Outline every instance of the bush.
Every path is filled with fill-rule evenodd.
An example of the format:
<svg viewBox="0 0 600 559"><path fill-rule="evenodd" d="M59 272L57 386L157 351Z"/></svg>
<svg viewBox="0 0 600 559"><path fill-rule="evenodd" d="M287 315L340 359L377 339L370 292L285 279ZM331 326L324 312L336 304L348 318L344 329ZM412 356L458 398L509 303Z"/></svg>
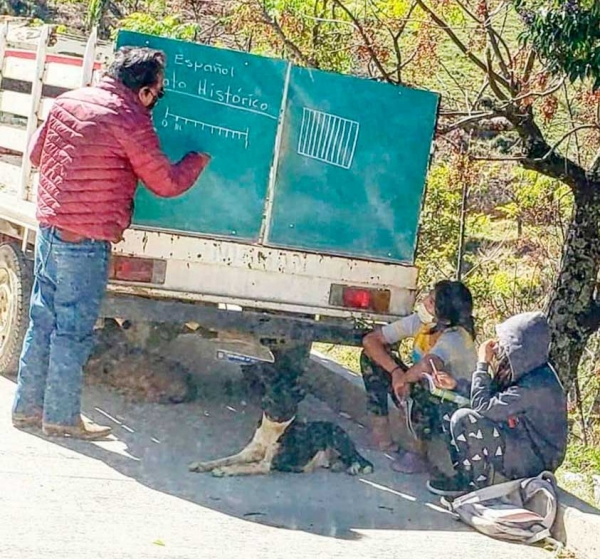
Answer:
<svg viewBox="0 0 600 559"><path fill-rule="evenodd" d="M120 29L155 35L177 39L192 41L196 39L197 35L200 30L200 26L196 23L182 23L180 19L176 16L169 16L159 19L150 14L136 12L129 15L119 22L118 27Z"/></svg>

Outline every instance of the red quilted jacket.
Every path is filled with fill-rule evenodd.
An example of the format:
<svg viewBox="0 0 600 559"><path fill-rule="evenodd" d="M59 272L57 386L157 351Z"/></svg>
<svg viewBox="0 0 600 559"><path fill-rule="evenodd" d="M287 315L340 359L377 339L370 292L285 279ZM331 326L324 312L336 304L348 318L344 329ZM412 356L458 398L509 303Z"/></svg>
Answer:
<svg viewBox="0 0 600 559"><path fill-rule="evenodd" d="M155 194L164 197L173 197L182 194L192 186L210 159L206 154L190 153L177 164L172 164L163 153L148 110L142 106L134 92L107 76L98 87L83 88L66 93L57 98L46 121L33 137L29 155L33 165L40 168L40 179L37 201L37 218L40 223L60 228L93 239L117 242L130 223L136 186L139 179Z"/></svg>

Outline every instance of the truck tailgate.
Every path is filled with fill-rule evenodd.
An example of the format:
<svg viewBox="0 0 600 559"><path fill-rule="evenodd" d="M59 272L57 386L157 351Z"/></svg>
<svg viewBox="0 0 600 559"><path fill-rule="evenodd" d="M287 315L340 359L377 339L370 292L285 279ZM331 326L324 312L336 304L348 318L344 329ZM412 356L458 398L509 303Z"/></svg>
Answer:
<svg viewBox="0 0 600 559"><path fill-rule="evenodd" d="M126 233L125 240L116 246L114 251L117 256L164 260L167 266L159 283L123 282L113 281L110 288L116 292L141 294L154 297L170 297L180 299L232 304L248 307L336 317L368 317L382 319L408 314L413 304L417 279L417 268L408 265L370 261L273 248L213 239L150 231L131 230ZM357 289L389 291L388 311L379 312L366 308L349 308L335 302L335 287L345 286Z"/></svg>

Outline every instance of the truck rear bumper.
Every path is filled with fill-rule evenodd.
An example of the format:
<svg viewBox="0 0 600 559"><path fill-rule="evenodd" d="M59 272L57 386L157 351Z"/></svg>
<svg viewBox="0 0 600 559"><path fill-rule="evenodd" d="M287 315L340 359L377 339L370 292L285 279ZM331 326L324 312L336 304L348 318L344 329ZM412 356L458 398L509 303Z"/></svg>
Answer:
<svg viewBox="0 0 600 559"><path fill-rule="evenodd" d="M414 303L418 272L414 266L394 263L325 255L235 242L154 231L131 230L126 233L124 241L115 246L114 253L125 256L165 260L167 264L163 285L112 283L113 292L151 297L166 297L194 301L235 304L243 307L342 318L368 318L385 321L410 313ZM367 310L353 309L333 305L331 298L332 285L370 289L384 289L390 292L389 308L387 312L377 314Z"/></svg>
<svg viewBox="0 0 600 559"><path fill-rule="evenodd" d="M356 326L353 320L342 320L330 321L298 316L275 314L251 310L237 311L220 308L218 306L194 303L188 301L148 298L110 293L105 299L101 312L101 318L120 317L135 321L145 321L182 324L195 322L210 330L248 333L260 340L275 340L284 339L307 343L315 341L326 343L358 346L367 330Z"/></svg>

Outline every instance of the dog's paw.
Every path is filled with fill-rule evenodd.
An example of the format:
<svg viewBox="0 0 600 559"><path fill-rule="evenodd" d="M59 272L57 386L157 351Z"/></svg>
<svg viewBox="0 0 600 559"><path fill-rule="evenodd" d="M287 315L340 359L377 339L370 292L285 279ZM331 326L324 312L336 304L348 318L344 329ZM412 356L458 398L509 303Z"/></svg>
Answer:
<svg viewBox="0 0 600 559"><path fill-rule="evenodd" d="M222 478L227 476L228 474L225 468L216 468L211 471L213 477Z"/></svg>
<svg viewBox="0 0 600 559"><path fill-rule="evenodd" d="M347 467L346 473L350 475L367 474L371 474L374 470L373 465L369 463L365 464L362 464L358 462L354 462L348 469Z"/></svg>
<svg viewBox="0 0 600 559"><path fill-rule="evenodd" d="M346 468L346 467L343 462L339 461L338 461L331 464L330 469L331 472L338 473L343 472Z"/></svg>
<svg viewBox="0 0 600 559"><path fill-rule="evenodd" d="M354 476L360 473L361 472L361 468L360 463L356 462L351 465L351 466L347 468L346 473L350 475Z"/></svg>
<svg viewBox="0 0 600 559"><path fill-rule="evenodd" d="M188 466L189 471L194 472L201 473L210 471L210 468L207 468L204 463L200 462L195 462L191 464Z"/></svg>

